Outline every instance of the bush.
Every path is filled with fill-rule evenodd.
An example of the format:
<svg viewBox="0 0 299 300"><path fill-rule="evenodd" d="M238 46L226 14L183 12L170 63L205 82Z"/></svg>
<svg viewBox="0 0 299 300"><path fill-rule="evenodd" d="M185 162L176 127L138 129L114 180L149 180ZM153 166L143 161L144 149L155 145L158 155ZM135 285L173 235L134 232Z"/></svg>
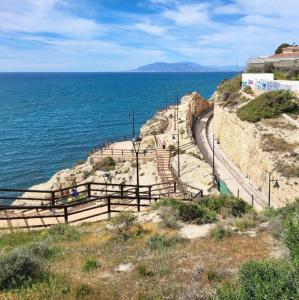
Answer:
<svg viewBox="0 0 299 300"><path fill-rule="evenodd" d="M176 236L163 236L159 234L154 234L147 242L147 243L150 249L155 250L162 250L176 245L185 241L183 238Z"/></svg>
<svg viewBox="0 0 299 300"><path fill-rule="evenodd" d="M241 219L239 218L235 220L235 224L236 228L240 231L244 231L248 229L256 227L257 222L254 220L249 218L245 218Z"/></svg>
<svg viewBox="0 0 299 300"><path fill-rule="evenodd" d="M159 210L159 214L162 219L162 221L161 223L163 227L176 229L177 227L178 229L178 222L177 224L178 214L179 214L178 210L171 207L161 207Z"/></svg>
<svg viewBox="0 0 299 300"><path fill-rule="evenodd" d="M223 81L218 88L218 91L221 93L219 94L230 93L235 93L239 91L241 87L241 75L239 75L232 78L233 79L225 80Z"/></svg>
<svg viewBox="0 0 299 300"><path fill-rule="evenodd" d="M287 112L294 112L298 110L298 107L296 103L292 101L294 99L294 95L288 91L274 91L266 93L259 96L242 107L238 109L237 114L241 120L251 122L257 122L264 118L273 118Z"/></svg>
<svg viewBox="0 0 299 300"><path fill-rule="evenodd" d="M92 294L93 292L92 288L89 285L85 284L80 284L78 288L77 287L76 297L79 298Z"/></svg>
<svg viewBox="0 0 299 300"><path fill-rule="evenodd" d="M250 261L243 265L240 270L239 276L241 291L241 299L298 299L299 294L298 285L298 277L296 280L296 273L293 267L288 262L282 261L261 261L263 262Z"/></svg>
<svg viewBox="0 0 299 300"><path fill-rule="evenodd" d="M287 221L285 226L286 228L285 238L285 242L290 251L291 258L298 263L299 263L299 219L297 215L297 218L291 218Z"/></svg>
<svg viewBox="0 0 299 300"><path fill-rule="evenodd" d="M0 274L0 290L15 288L19 287L27 283L37 280L41 275L43 271L43 266L41 258L33 254L29 249L21 248L17 248L9 253L0 257L0 267L1 271Z"/></svg>
<svg viewBox="0 0 299 300"><path fill-rule="evenodd" d="M290 69L287 74L286 77L286 78L290 80L291 79L298 76L299 74L299 67L295 67L295 66L291 68Z"/></svg>
<svg viewBox="0 0 299 300"><path fill-rule="evenodd" d="M254 93L251 87L252 86L245 86L243 89L244 92L250 95L253 95Z"/></svg>
<svg viewBox="0 0 299 300"><path fill-rule="evenodd" d="M265 63L264 66L264 72L267 73L273 73L274 69L275 69L274 64L270 62L271 63Z"/></svg>
<svg viewBox="0 0 299 300"><path fill-rule="evenodd" d="M217 225L216 227L211 229L210 232L210 238L211 238L215 241L219 241L227 237L231 236L231 231L226 229L222 226L221 225Z"/></svg>
<svg viewBox="0 0 299 300"><path fill-rule="evenodd" d="M73 226L68 225L64 224L56 224L58 225L53 225L47 232L50 239L52 239L56 241L74 241L79 240L81 235L79 231Z"/></svg>
<svg viewBox="0 0 299 300"><path fill-rule="evenodd" d="M137 266L136 269L137 273L141 276L144 277L153 276L154 274L153 272L148 270L146 266L142 264L141 264Z"/></svg>
<svg viewBox="0 0 299 300"><path fill-rule="evenodd" d="M88 272L92 271L93 270L98 268L99 266L96 260L95 259L87 258L83 267L83 271Z"/></svg>
<svg viewBox="0 0 299 300"><path fill-rule="evenodd" d="M216 218L216 214L200 204L201 203L192 202L194 203L188 203L172 199L166 199L161 201L156 204L156 208L161 207L172 207L172 208L177 210L179 219L184 222L190 222L199 224L208 223L214 221Z"/></svg>
<svg viewBox="0 0 299 300"><path fill-rule="evenodd" d="M225 208L227 213L232 216L237 217L239 217L248 212L252 209L249 204L238 198L231 196L220 196L216 197L206 197L201 201L201 205L202 205L212 211L220 214L222 209Z"/></svg>
<svg viewBox="0 0 299 300"><path fill-rule="evenodd" d="M111 220L111 227L110 231L114 236L114 237L118 238L122 240L127 240L132 234L133 228L137 226L138 225L137 220L137 218L133 213L129 212L121 212L115 217Z"/></svg>

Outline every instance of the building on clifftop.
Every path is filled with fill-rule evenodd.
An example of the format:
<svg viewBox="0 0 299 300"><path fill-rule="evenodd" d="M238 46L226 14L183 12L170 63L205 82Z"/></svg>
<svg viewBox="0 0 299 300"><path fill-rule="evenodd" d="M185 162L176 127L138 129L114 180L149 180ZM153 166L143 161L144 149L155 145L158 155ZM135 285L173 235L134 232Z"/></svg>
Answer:
<svg viewBox="0 0 299 300"><path fill-rule="evenodd" d="M273 64L273 68L278 69L287 70L293 67L299 67L299 46L291 46L283 48L282 47L282 52L278 54L276 54L269 56L264 56L248 60L247 70L249 70L255 72L261 72L265 71L265 65L268 64Z"/></svg>

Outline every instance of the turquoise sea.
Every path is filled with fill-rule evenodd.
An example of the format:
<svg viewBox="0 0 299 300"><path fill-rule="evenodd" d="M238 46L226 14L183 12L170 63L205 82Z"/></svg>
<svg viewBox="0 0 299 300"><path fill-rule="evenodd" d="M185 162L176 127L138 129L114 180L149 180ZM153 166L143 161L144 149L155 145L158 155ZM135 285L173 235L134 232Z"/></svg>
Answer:
<svg viewBox="0 0 299 300"><path fill-rule="evenodd" d="M176 103L177 88L180 96L193 91L198 91L205 97L210 97L219 83L224 79L232 77L235 73L0 73L0 188L28 188L33 185L47 180L58 170L73 166L78 160L85 159L91 148L112 138L118 138L131 135L131 122L128 116L131 111L135 109L136 117L136 125L137 129L157 111L165 107L167 96L168 104Z"/></svg>

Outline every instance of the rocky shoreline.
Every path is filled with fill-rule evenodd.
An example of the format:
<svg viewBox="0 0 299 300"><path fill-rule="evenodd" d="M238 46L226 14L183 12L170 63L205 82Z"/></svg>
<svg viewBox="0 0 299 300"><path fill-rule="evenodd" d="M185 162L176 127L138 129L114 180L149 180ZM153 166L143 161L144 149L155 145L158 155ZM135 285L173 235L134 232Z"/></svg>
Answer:
<svg viewBox="0 0 299 300"><path fill-rule="evenodd" d="M178 106L172 106L157 113L143 125L140 131L141 141L140 152L146 150L146 154L141 160L139 172L140 176L140 184L145 185L158 184L164 182L159 173L155 149L161 147L157 146L157 141L164 141L166 149L175 150L177 146L177 141L173 138L176 134L180 133L180 141L181 181L198 189L202 189L205 195L218 193L214 186L211 166L205 162L194 141L191 132L192 120L210 107L211 103L206 100L196 93L192 93L184 96ZM30 190L57 190L70 187L78 184L82 184L90 182L107 182L115 184L136 184L136 169L135 156L132 155L133 145L129 140L112 144L91 154L85 161L79 162L72 168L62 170L53 175L48 181L31 187ZM49 197L44 194L38 195L29 191L21 196L24 197ZM174 171L177 169L177 161L178 157L176 153L171 159L171 165ZM17 200L13 204L24 204L21 200ZM178 119L176 126L174 120L177 115Z"/></svg>

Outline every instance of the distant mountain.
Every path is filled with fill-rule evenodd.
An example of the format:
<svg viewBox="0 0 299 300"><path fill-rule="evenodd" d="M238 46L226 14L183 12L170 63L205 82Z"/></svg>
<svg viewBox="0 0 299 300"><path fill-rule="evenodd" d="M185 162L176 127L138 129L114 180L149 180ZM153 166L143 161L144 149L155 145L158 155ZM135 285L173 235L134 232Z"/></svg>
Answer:
<svg viewBox="0 0 299 300"><path fill-rule="evenodd" d="M159 62L155 63L142 66L134 70L131 71L136 72L221 72L236 71L240 71L240 67L234 66L203 66L196 63L187 62L171 63L162 62Z"/></svg>

